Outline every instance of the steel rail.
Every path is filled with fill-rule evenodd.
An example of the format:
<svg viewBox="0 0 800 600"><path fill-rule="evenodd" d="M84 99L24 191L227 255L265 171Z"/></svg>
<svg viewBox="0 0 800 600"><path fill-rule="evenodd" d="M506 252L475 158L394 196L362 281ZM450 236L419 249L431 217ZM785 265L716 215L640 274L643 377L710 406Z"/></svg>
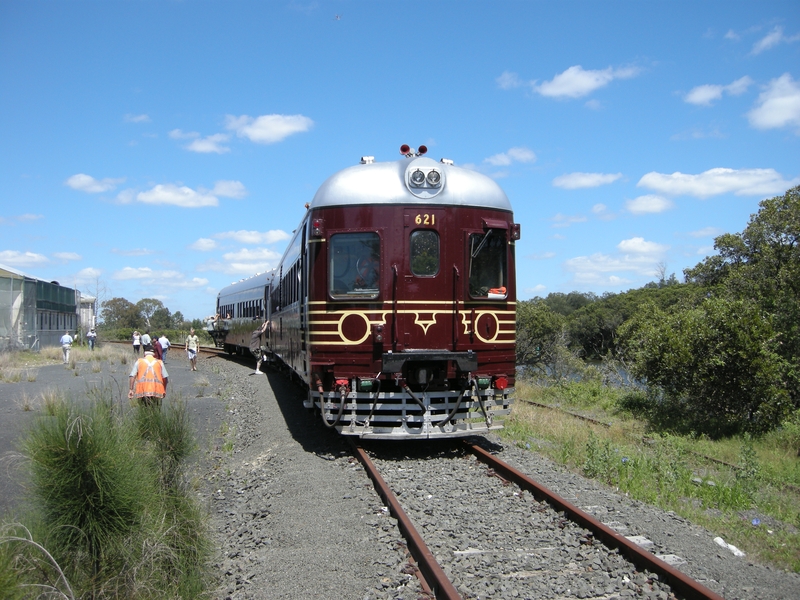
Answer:
<svg viewBox="0 0 800 600"><path fill-rule="evenodd" d="M432 554L388 485L379 473L376 467L364 450L354 440L349 440L353 448L354 453L365 469L368 475L372 480L376 490L398 522L398 526L407 541L408 548L416 562L418 567L424 578L421 582L423 587L427 584L437 599L454 600L461 600L461 596Z"/></svg>
<svg viewBox="0 0 800 600"><path fill-rule="evenodd" d="M518 485L521 489L529 491L538 499L547 502L555 509L563 512L573 521L590 531L607 546L617 549L637 566L656 573L677 592L689 600L725 600L722 597L637 545L545 487L483 449L467 441L463 441L469 450L477 459L491 467L498 475Z"/></svg>

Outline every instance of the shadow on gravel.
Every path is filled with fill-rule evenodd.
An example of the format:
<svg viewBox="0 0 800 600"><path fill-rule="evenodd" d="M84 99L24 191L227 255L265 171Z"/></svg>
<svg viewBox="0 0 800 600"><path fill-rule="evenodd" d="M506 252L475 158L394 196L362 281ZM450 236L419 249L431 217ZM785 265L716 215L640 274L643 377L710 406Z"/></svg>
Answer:
<svg viewBox="0 0 800 600"><path fill-rule="evenodd" d="M307 452L313 453L327 460L333 460L344 454L350 454L349 445L335 429L327 428L322 422L321 418L312 410L306 409L303 405L306 396L303 388L290 380L286 375L275 368L271 366L267 372L267 377L277 403L292 436Z"/></svg>
<svg viewBox="0 0 800 600"><path fill-rule="evenodd" d="M306 451L316 454L325 459L331 460L351 452L347 436L340 435L335 429L326 427L323 423L317 411L302 406L306 396L303 388L289 380L286 375L274 367L270 367L267 373L269 383L291 434L302 446ZM447 457L452 458L469 454L464 447L463 439L476 444L490 452L497 453L502 452L503 447L480 436L471 436L464 438L441 440L364 440L352 438L366 450L383 460L423 459L427 458L434 460Z"/></svg>

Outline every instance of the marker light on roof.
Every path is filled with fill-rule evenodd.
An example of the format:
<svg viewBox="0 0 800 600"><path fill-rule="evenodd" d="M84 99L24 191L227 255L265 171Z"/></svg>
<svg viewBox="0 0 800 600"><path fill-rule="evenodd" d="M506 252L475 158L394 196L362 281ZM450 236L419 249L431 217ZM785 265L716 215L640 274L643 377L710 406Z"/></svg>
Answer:
<svg viewBox="0 0 800 600"><path fill-rule="evenodd" d="M405 156L409 155L411 148L407 144L403 144L400 148L400 153Z"/></svg>
<svg viewBox="0 0 800 600"><path fill-rule="evenodd" d="M420 145L418 149L417 154L419 156L421 156L427 153L427 147L424 145Z"/></svg>

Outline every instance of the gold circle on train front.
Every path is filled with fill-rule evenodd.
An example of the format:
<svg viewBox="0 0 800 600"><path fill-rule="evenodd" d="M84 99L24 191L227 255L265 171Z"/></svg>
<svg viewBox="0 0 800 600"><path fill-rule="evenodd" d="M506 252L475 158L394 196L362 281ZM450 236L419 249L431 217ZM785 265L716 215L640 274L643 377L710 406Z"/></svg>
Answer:
<svg viewBox="0 0 800 600"><path fill-rule="evenodd" d="M369 319L365 313L361 312L344 312L338 322L338 333L342 341L348 344L356 345L363 343L370 335L371 328ZM346 336L344 332L344 322L349 316L359 317L365 322L365 331L362 337L357 340L351 339Z"/></svg>
<svg viewBox="0 0 800 600"><path fill-rule="evenodd" d="M488 343L495 342L500 332L500 327L499 320L495 312L486 312L480 312L476 313L475 322L473 325L473 330L475 335L481 342ZM480 324L482 317L489 315L494 321L494 335L490 338L483 337L480 332Z"/></svg>

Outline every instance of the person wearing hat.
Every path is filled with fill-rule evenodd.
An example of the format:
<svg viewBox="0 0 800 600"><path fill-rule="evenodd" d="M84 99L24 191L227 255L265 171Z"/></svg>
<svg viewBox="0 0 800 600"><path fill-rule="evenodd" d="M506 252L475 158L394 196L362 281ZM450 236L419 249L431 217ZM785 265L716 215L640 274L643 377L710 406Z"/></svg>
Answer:
<svg viewBox="0 0 800 600"><path fill-rule="evenodd" d="M87 333L86 338L91 351L95 350L94 349L95 344L97 335L95 329L91 328L89 332Z"/></svg>
<svg viewBox="0 0 800 600"><path fill-rule="evenodd" d="M152 345L148 344L144 348L144 356L135 362L129 376L129 399L138 398L142 406L160 406L161 400L166 394L168 382L168 372L162 361L154 357Z"/></svg>

